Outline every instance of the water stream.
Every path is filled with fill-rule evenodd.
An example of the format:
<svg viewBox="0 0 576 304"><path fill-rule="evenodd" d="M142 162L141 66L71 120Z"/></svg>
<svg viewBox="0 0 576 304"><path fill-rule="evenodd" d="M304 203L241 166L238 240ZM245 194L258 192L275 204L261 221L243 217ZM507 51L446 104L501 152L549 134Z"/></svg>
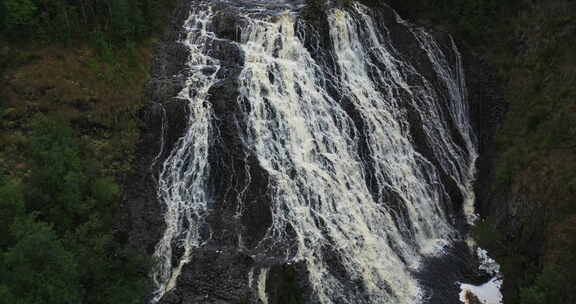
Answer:
<svg viewBox="0 0 576 304"><path fill-rule="evenodd" d="M238 132L245 153L254 157L269 177L269 187L261 190L269 195L272 222L256 248L263 254L282 248L284 263L305 263L314 300L320 303L381 303L410 304L424 302L428 290L423 290L414 275L424 258L442 254L445 247L461 237L455 227L453 202L442 176L449 178L461 194L468 223L474 222L474 163L477 157L476 139L471 128L461 56L450 37L449 48L442 48L434 36L399 19L388 21L405 27L418 51L432 68L427 73L396 49L389 28L367 8L358 4L345 8L332 8L326 12L329 29L329 57L319 61L310 51L303 38L321 39L318 33L309 29L294 11L302 7L302 1L279 1L269 4L271 13L257 1L224 1L246 9L242 10L238 41L230 41L239 47L244 57L244 64L237 80L239 95L235 101L243 121ZM176 287L177 279L195 249L202 247L211 238L204 231L212 200L208 191L210 137L215 136L212 109L208 92L218 81L219 61L211 56L212 42L220 38L210 30L215 15L209 2L194 5L184 27L186 35L182 42L191 51L186 69L189 75L185 87L178 97L188 104L190 114L186 131L164 163L159 176L158 200L166 207L165 220L167 227L154 255L159 264L152 275L157 286L154 302ZM261 303L267 303L266 287L268 267L247 273L251 286L255 284ZM426 154L422 146L431 148Z"/></svg>

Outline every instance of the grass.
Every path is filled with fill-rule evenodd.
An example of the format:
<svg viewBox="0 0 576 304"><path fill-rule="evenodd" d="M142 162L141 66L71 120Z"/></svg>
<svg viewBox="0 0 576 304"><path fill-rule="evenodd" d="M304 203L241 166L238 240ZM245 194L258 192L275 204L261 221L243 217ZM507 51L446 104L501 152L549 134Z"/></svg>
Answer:
<svg viewBox="0 0 576 304"><path fill-rule="evenodd" d="M25 146L28 124L38 114L68 121L79 130L86 147L106 165L104 171L115 176L128 172L135 145L139 136L139 123L137 113L144 102L143 88L148 78L148 71L152 56L152 41L146 41L138 45L116 51L113 61L104 58L94 49L87 45L71 48L59 45L50 45L39 48L33 44L13 47L4 52L1 60L4 73L0 79L0 112L2 116L0 141L3 145L2 154L18 155L17 151ZM4 163L10 162L9 167L14 167L25 159L9 161L9 157L4 157Z"/></svg>

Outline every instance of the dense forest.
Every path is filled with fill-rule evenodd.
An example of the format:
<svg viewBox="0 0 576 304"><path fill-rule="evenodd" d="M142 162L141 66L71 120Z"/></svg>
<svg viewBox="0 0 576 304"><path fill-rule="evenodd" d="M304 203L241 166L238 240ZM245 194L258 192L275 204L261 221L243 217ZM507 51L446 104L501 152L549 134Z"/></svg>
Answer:
<svg viewBox="0 0 576 304"><path fill-rule="evenodd" d="M0 303L142 303L149 292L148 275L150 260L126 249L115 227L123 191L122 182L130 172L133 155L139 132L138 111L144 101L143 89L146 82L154 43L167 20L175 1L143 0L77 1L55 0L5 0L0 3L0 159Z"/></svg>
<svg viewBox="0 0 576 304"><path fill-rule="evenodd" d="M501 264L505 279L504 288L505 304L539 304L572 303L576 301L576 291L573 287L576 282L576 56L573 43L576 39L576 2L568 0L532 0L504 1L482 0L446 0L416 1L392 1L401 12L421 24L452 33L465 47L490 65L502 86L504 100L508 105L508 111L495 139L495 156L489 189L483 189L487 198L481 208L484 217L475 229L476 238Z"/></svg>
<svg viewBox="0 0 576 304"><path fill-rule="evenodd" d="M77 1L55 0L5 0L0 8L0 18L3 34L14 40L30 39L37 40L47 40L63 42L71 42L78 39L87 40L93 40L97 43L109 42L120 43L125 43L145 38L161 26L161 16L166 10L167 2L155 0L115 0L101 1L87 0Z"/></svg>
<svg viewBox="0 0 576 304"><path fill-rule="evenodd" d="M149 290L147 276L150 260L126 249L114 226L122 197L124 181L132 169L132 159L138 142L141 122L137 113L147 100L144 91L155 43L166 24L175 1L147 0L2 0L0 9L0 303L141 303ZM516 200L520 211L513 222L491 213L474 229L480 244L489 249L502 264L504 275L512 284L505 289L507 304L575 303L576 274L576 119L576 55L573 44L576 39L576 2L568 0L522 0L508 1L486 0L393 0L389 3L414 22L454 34L457 40L492 66L500 80L509 110L496 139L495 170L490 192L504 200ZM367 5L377 5L380 0L360 0ZM323 1L309 0L319 9Z"/></svg>

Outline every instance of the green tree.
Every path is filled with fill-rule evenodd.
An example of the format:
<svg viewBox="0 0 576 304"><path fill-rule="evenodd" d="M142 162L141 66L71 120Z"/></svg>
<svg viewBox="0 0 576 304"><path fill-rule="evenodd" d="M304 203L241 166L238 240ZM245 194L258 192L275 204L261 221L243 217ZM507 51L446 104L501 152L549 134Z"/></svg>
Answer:
<svg viewBox="0 0 576 304"><path fill-rule="evenodd" d="M4 248L10 246L14 243L14 239L10 233L10 227L16 218L23 216L25 214L24 205L24 197L22 192L22 188L19 182L10 181L0 185L0 248Z"/></svg>
<svg viewBox="0 0 576 304"><path fill-rule="evenodd" d="M32 161L34 174L27 183L26 200L31 211L39 212L42 219L57 224L57 231L65 231L71 229L79 222L83 221L92 209L84 198L88 188L89 179L85 174L85 169L79 145L74 139L74 132L66 122L39 117L31 124L35 134L31 137L31 150L30 154Z"/></svg>
<svg viewBox="0 0 576 304"><path fill-rule="evenodd" d="M116 0L111 3L111 21L114 35L118 41L126 41L133 40L141 36L146 29L145 23L143 18L142 13L137 1L123 0Z"/></svg>
<svg viewBox="0 0 576 304"><path fill-rule="evenodd" d="M574 265L565 265L562 267L553 264L549 264L544 269L536 278L535 283L531 286L522 288L520 292L520 304L540 304L545 303L549 304L572 303L573 297L573 291L574 275L569 267L565 267Z"/></svg>
<svg viewBox="0 0 576 304"><path fill-rule="evenodd" d="M84 303L95 304L120 303L141 303L147 290L147 261L125 250L112 233L120 189L112 177L100 176L97 162L85 159L82 147L70 125L65 122L40 116L31 123L32 135L30 139L30 147L29 156L34 174L25 181L25 198L27 211L37 214L39 219L54 225L50 230L44 229L45 235L49 233L56 243L52 249L59 257L66 258L66 252L75 261L91 261L74 270L70 294L79 295ZM20 245L26 234L19 234L14 236ZM10 285L9 292L18 294ZM32 263L30 259L23 264ZM18 197L15 193L12 197Z"/></svg>
<svg viewBox="0 0 576 304"><path fill-rule="evenodd" d="M36 14L38 9L35 3L31 0L4 0L4 8L5 12L4 23L7 28L12 28L18 26L28 26L34 23Z"/></svg>
<svg viewBox="0 0 576 304"><path fill-rule="evenodd" d="M41 0L42 6L42 12L41 16L42 26L38 29L50 37L44 37L49 38L64 42L68 42L76 35L82 35L82 29L80 25L80 20L79 9L84 1L75 1L71 3L69 1L57 0Z"/></svg>
<svg viewBox="0 0 576 304"><path fill-rule="evenodd" d="M50 225L36 220L33 216L27 216L16 220L11 228L13 236L18 240L15 246L3 252L0 265L0 281L4 284L0 288L0 293L7 297L0 300L4 303L40 303L47 304L80 303L83 292L78 279L78 262L71 252L67 250Z"/></svg>

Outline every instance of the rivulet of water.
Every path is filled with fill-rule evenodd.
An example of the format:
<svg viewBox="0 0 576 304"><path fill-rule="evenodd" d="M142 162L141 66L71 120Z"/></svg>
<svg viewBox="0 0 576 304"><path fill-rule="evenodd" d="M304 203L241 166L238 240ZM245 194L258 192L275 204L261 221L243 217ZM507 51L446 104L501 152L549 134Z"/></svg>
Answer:
<svg viewBox="0 0 576 304"><path fill-rule="evenodd" d="M210 121L212 117L211 104L207 102L208 90L217 82L216 75L220 67L218 60L212 58L207 54L214 35L207 29L213 15L209 6L199 6L192 10L184 26L185 36L182 42L190 52L186 68L189 76L183 89L177 97L187 103L189 112L188 123L185 133L178 141L163 165L158 180L158 198L165 208L164 217L166 228L162 237L156 247L154 255L156 266L152 275L157 288L153 301L157 301L168 291L174 288L178 277L184 264L188 262L192 250L202 245L203 240L199 231L205 223L208 201L206 185L209 172L208 159L208 142L212 134ZM176 263L172 262L177 250L181 251Z"/></svg>
<svg viewBox="0 0 576 304"><path fill-rule="evenodd" d="M255 248L264 253L273 248L288 248L282 258L285 263L302 262L306 267L314 301L325 304L340 303L381 303L410 304L422 302L426 294L412 274L420 268L423 257L438 254L459 235L451 223L450 197L440 175L448 176L462 193L469 222L473 221L473 195L474 163L477 157L476 141L470 125L461 57L453 41L450 49L442 49L431 34L403 23L431 67L435 80L430 79L395 48L387 27L362 5L355 4L345 8L332 8L327 11L329 30L329 59L320 61L312 55L303 40L304 35L319 35L307 30L296 13L244 14L237 44L244 55L244 64L237 80L239 96L235 102L240 111L237 117L243 121L238 132L245 153L254 157L270 179L268 187L261 190L269 196L272 222L261 242ZM207 54L215 35L208 30L212 12L209 5L200 5L193 10L186 23L187 36L183 42L191 51L188 66L190 76L179 97L189 104L190 115L187 130L164 163L159 180L159 198L166 208L165 220L167 228L154 254L159 261L154 277L157 286L156 301L174 287L183 265L189 261L191 252L205 241L200 233L209 212L207 186L209 170L208 156L212 111L207 92L218 80L219 62ZM257 296L265 304L268 268L259 268L257 279L253 268L247 276L250 287L256 282ZM418 123L430 153L421 153L416 142L413 123Z"/></svg>

